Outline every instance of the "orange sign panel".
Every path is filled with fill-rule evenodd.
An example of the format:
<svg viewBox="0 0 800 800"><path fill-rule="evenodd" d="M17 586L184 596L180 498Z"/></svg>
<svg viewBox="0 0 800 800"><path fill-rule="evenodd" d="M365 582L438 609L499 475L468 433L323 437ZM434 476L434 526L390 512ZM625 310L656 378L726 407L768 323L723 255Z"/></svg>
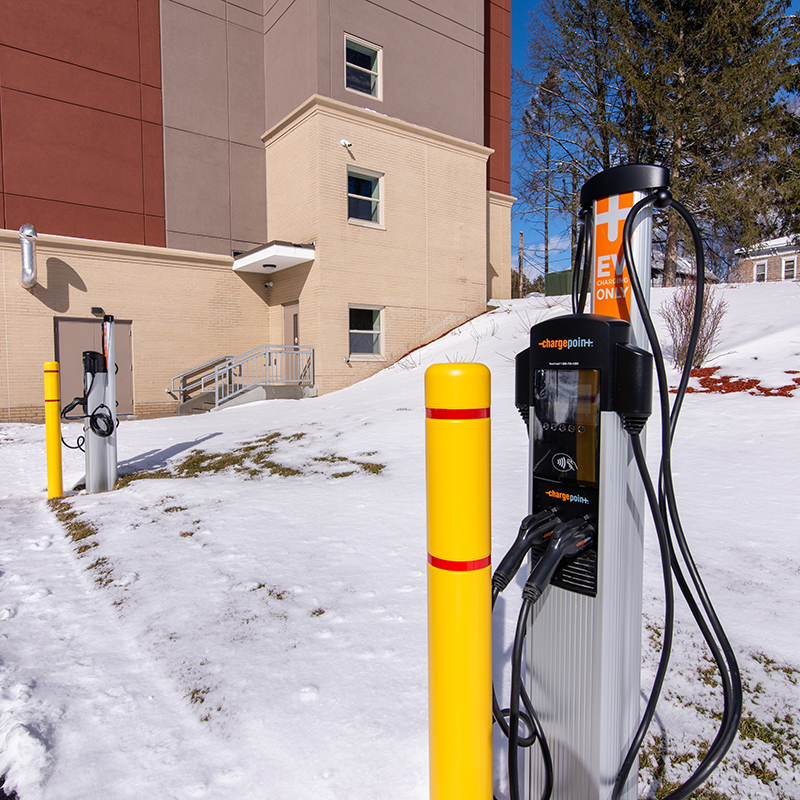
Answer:
<svg viewBox="0 0 800 800"><path fill-rule="evenodd" d="M633 192L597 200L595 220L595 254L593 295L594 299L593 308L594 313L630 321L631 284L623 253L623 227L628 214L633 205Z"/></svg>

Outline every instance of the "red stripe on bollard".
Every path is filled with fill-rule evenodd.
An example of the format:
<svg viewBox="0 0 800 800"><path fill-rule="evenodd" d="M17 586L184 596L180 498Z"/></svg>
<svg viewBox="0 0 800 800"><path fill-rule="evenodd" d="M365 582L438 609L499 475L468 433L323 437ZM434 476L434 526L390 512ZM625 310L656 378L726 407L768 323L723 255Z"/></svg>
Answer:
<svg viewBox="0 0 800 800"><path fill-rule="evenodd" d="M426 418L433 419L456 420L481 419L485 419L490 417L490 408L466 409L448 409L426 408Z"/></svg>
<svg viewBox="0 0 800 800"><path fill-rule="evenodd" d="M491 555L478 560L466 561L454 561L438 558L428 553L428 563L437 568L445 570L461 572L477 570L490 566L491 562Z"/></svg>

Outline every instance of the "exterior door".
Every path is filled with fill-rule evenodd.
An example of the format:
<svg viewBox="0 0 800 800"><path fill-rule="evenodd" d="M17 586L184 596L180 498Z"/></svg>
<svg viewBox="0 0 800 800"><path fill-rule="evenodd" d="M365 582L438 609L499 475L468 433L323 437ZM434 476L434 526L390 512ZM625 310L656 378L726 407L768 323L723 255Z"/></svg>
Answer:
<svg viewBox="0 0 800 800"><path fill-rule="evenodd" d="M284 361L284 382L296 382L300 380L301 367L299 353L289 351L288 348L296 348L300 345L299 336L299 302L283 305L284 317L284 344L287 350L283 355Z"/></svg>
<svg viewBox="0 0 800 800"><path fill-rule="evenodd" d="M300 344L299 337L299 302L283 305L284 315L284 346L297 346Z"/></svg>
<svg viewBox="0 0 800 800"><path fill-rule="evenodd" d="M61 404L62 408L76 397L84 395L82 355L84 351L103 352L103 330L102 321L98 319L81 319L55 318L55 356L59 364L61 388ZM117 415L133 414L132 335L132 323L128 321L115 321L114 326L116 373Z"/></svg>

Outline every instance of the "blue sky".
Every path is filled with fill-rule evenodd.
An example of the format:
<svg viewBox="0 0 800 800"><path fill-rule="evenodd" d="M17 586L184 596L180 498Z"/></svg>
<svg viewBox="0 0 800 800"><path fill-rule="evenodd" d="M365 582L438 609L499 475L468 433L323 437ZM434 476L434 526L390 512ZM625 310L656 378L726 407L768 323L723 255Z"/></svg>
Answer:
<svg viewBox="0 0 800 800"><path fill-rule="evenodd" d="M525 62L527 35L527 24L530 12L536 8L539 0L511 0L511 59L513 67L523 67ZM527 256L533 248L541 249L544 240L533 224L520 218L512 211L511 240L512 254L512 268L517 269L518 255L519 232L523 231L524 245ZM550 270L568 269L571 265L568 254L564 254L560 257L553 252L551 239ZM535 256L531 253L526 259L526 273L531 280L541 271L532 266ZM793 0L790 13L797 13L800 9L800 0ZM512 195L514 191L514 177L513 173L515 157L515 153L512 149Z"/></svg>
<svg viewBox="0 0 800 800"><path fill-rule="evenodd" d="M538 0L511 0L511 59L513 67L522 68L525 63L527 36L527 25L530 13L538 4ZM518 259L519 231L523 232L524 247L526 252L536 247L541 248L543 240L541 234L537 232L534 224L522 219L512 212L511 236L512 258L512 269L517 269ZM561 264L551 251L551 270L565 269L571 266L568 256ZM533 279L542 270L536 270L531 264L531 260L535 256L527 256L525 271L529 278ZM515 153L512 149L512 195L514 191L514 177L513 173L515 157Z"/></svg>

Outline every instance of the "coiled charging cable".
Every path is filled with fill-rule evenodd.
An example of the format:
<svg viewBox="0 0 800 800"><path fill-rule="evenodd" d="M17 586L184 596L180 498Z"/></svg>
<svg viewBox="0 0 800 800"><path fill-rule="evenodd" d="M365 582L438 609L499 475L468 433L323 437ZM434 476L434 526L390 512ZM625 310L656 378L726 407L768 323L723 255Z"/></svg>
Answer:
<svg viewBox="0 0 800 800"><path fill-rule="evenodd" d="M661 462L657 497L647 468L638 432L629 431L637 465L642 477L659 539L665 590L665 620L661 654L655 680L642 720L616 779L611 799L619 800L655 712L670 658L674 624L674 600L672 581L674 575L717 665L722 684L724 709L718 732L710 748L690 777L678 788L666 795L666 800L684 800L706 781L722 760L733 742L740 722L743 702L741 678L735 655L709 598L685 537L678 510L674 489L671 461L671 446L690 376L702 319L705 277L705 265L702 240L699 230L689 211L666 191L658 191L637 202L627 217L623 230L623 250L633 291L654 357L659 387L661 424ZM672 207L685 221L690 231L696 255L696 291L693 321L685 363L673 407L669 408L668 385L663 355L635 266L631 243L633 228L640 212L651 206L662 208ZM695 597L678 560L673 535L697 596ZM584 261L584 283L588 276L588 270Z"/></svg>
<svg viewBox="0 0 800 800"><path fill-rule="evenodd" d="M95 379L96 373L92 373L92 379L89 387L83 396L74 398L61 412L61 418L70 421L75 421L88 419L90 430L96 435L103 438L108 438L115 432L115 425L113 415L110 408L104 404L98 405L91 413L87 413L87 404ZM78 436L75 446L69 445L62 436L62 442L68 449L79 449L84 452L85 436ZM68 413L80 405L84 414L72 415Z"/></svg>

